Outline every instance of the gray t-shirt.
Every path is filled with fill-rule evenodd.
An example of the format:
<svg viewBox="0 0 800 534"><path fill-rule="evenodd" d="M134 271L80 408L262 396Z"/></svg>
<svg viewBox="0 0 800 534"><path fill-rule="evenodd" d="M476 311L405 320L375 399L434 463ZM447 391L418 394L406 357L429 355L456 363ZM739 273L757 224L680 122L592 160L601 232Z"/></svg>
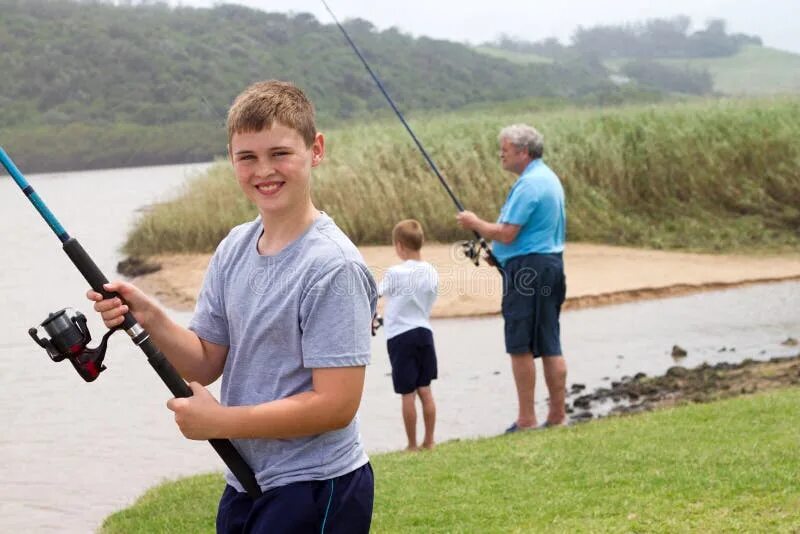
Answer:
<svg viewBox="0 0 800 534"><path fill-rule="evenodd" d="M322 212L304 234L275 255L263 256L257 252L257 242L262 232L261 219L235 227L220 244L212 258L189 327L201 338L229 348L222 376L220 403L231 406L255 405L312 390L312 368L363 366L370 362L370 328L377 297L375 283L358 250L328 216ZM346 428L317 435L290 439L250 439L232 440L253 471L263 490L299 481L330 479L350 472L365 464L368 459L361 442L357 415ZM231 473L226 472L226 481L241 493L242 487Z"/></svg>

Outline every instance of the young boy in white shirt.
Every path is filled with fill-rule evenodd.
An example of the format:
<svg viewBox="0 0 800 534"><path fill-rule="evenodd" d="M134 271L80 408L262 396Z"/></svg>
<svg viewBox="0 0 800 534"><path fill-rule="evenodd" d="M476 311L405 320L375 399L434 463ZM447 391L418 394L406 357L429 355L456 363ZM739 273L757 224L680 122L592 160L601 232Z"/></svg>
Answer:
<svg viewBox="0 0 800 534"><path fill-rule="evenodd" d="M392 368L392 379L395 392L402 396L402 414L408 442L407 451L418 451L416 427L417 415L415 402L418 395L421 401L425 432L421 447L427 449L433 449L436 408L430 385L432 380L437 379L437 361L429 319L432 307L437 295L438 275L433 266L420 258L424 236L421 224L417 220L410 219L399 222L393 229L392 238L396 253L403 262L388 269L379 287L379 294L387 299L383 317L389 355Z"/></svg>

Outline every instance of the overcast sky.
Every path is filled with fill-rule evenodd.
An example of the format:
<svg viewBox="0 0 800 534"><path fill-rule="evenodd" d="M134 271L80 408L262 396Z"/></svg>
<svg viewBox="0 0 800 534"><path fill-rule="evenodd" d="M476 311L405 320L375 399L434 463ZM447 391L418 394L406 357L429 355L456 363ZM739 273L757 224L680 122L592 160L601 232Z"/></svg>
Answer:
<svg viewBox="0 0 800 534"><path fill-rule="evenodd" d="M451 0L328 0L328 4L340 20L357 17L370 21L380 29L395 26L408 33L452 40L479 43L491 40L503 33L533 41L556 36L565 44L576 27L639 21L685 14L691 17L695 27L702 27L709 18L721 18L727 21L729 31L761 35L765 45L800 53L800 0L550 0L507 0L501 1ZM232 2L271 11L311 12L323 23L333 22L319 0L232 0ZM209 7L221 2L211 0L171 0L171 4Z"/></svg>

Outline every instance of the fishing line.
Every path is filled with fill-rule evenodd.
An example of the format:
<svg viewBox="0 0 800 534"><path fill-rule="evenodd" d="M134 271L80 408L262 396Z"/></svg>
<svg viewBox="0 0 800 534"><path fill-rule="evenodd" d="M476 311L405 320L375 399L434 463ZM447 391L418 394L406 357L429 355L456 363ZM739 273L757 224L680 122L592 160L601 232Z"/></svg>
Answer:
<svg viewBox="0 0 800 534"><path fill-rule="evenodd" d="M409 125L384 86L348 33L339 21L325 0L320 0L355 53L362 63L414 142L426 161L453 202L459 212L465 211L464 206L456 196L428 153ZM464 253L477 266L479 262L479 250L483 249L491 263L501 270L499 264L487 242L477 231L473 230L475 241L469 241L462 243Z"/></svg>

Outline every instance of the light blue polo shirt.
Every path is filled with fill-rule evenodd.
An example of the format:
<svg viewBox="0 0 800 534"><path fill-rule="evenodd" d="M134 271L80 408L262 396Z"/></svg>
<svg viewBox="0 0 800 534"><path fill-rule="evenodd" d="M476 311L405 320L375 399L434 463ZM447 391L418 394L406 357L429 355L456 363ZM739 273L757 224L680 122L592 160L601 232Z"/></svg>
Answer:
<svg viewBox="0 0 800 534"><path fill-rule="evenodd" d="M559 253L564 251L566 224L565 199L562 185L557 175L539 158L529 164L512 187L498 217L497 222L522 226L517 236L509 245L494 240L492 244L493 253L503 266L509 258L534 253Z"/></svg>

